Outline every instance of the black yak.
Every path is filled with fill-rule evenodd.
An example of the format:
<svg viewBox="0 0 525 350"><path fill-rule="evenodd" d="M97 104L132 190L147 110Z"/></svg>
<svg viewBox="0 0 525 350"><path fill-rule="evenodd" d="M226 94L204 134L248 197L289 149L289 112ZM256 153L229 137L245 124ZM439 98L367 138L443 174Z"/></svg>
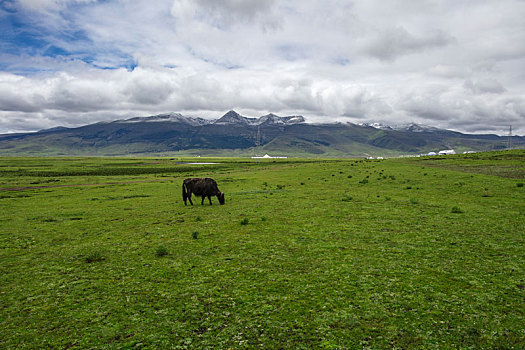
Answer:
<svg viewBox="0 0 525 350"><path fill-rule="evenodd" d="M191 195L194 194L197 196L201 196L202 198L201 204L203 204L205 197L208 197L210 205L212 205L211 196L217 196L218 200L221 205L225 203L224 193L219 191L216 181L210 178L188 178L183 181L182 190L184 204L187 205L187 200L189 200L190 204L193 205L193 203L191 199Z"/></svg>

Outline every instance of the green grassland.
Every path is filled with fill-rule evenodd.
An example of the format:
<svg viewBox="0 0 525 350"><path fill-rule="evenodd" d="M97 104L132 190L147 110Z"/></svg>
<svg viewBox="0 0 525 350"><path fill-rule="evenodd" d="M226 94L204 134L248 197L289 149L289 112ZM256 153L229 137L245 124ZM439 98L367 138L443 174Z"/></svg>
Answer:
<svg viewBox="0 0 525 350"><path fill-rule="evenodd" d="M512 151L443 157L373 161L354 159L292 159L255 161L241 158L205 159L221 164L203 165L182 164L203 159L167 158L0 158L0 348L182 348L221 348L310 349L314 348L525 349L525 151ZM183 178L212 176L226 194L226 205L202 205L184 206L180 193Z"/></svg>

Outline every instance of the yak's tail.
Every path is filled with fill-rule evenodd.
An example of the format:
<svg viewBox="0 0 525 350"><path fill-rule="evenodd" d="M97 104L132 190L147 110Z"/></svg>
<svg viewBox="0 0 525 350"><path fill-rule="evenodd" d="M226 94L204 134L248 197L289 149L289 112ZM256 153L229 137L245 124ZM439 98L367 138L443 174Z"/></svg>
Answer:
<svg viewBox="0 0 525 350"><path fill-rule="evenodd" d="M183 182L182 187L182 193L183 199L185 206L187 203L187 193L185 184Z"/></svg>

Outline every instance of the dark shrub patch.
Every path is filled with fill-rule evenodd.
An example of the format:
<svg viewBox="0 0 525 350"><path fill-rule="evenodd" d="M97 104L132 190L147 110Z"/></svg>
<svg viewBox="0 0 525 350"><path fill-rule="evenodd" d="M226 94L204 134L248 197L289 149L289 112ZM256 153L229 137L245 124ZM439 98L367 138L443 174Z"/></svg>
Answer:
<svg viewBox="0 0 525 350"><path fill-rule="evenodd" d="M452 206L451 213L463 213L463 212L459 207L455 206L453 208Z"/></svg>
<svg viewBox="0 0 525 350"><path fill-rule="evenodd" d="M351 196L345 195L342 199L343 202L349 202L353 200L353 197Z"/></svg>
<svg viewBox="0 0 525 350"><path fill-rule="evenodd" d="M88 263L98 262L106 260L105 259L104 254L100 251L96 250L98 251L93 251L87 254L85 258L85 261Z"/></svg>
<svg viewBox="0 0 525 350"><path fill-rule="evenodd" d="M168 251L166 247L164 246L160 246L156 248L155 255L158 257L162 257L168 255Z"/></svg>

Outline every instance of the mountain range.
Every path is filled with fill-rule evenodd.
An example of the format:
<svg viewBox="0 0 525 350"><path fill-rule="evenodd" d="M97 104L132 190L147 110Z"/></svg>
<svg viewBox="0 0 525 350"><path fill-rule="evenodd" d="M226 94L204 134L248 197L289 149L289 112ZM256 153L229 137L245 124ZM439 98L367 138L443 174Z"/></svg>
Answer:
<svg viewBox="0 0 525 350"><path fill-rule="evenodd" d="M245 117L234 111L229 111L217 120L182 116L178 113L174 113L97 123L74 128L57 127L30 133L0 135L0 156L84 155L105 156L138 155L177 155L242 156L268 153L273 155L330 157L335 156L393 156L405 154L418 154L454 148L457 152L500 150L508 147L509 138L493 135L466 134L413 123L399 126L386 126L375 123L358 125L350 123L309 124L299 115L281 117L274 114L269 114L256 118ZM513 136L511 142L514 147L525 148L525 137Z"/></svg>

